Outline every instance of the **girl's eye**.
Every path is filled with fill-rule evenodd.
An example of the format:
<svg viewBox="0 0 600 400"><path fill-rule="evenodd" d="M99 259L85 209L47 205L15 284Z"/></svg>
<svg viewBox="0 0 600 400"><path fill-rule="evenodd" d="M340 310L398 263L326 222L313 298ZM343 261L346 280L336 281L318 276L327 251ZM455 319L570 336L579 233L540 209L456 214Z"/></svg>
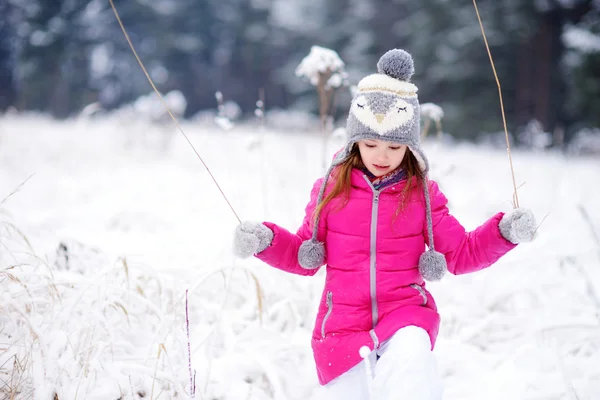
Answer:
<svg viewBox="0 0 600 400"><path fill-rule="evenodd" d="M365 147L372 148L376 147L376 145L370 144L364 144L367 146Z"/></svg>
<svg viewBox="0 0 600 400"><path fill-rule="evenodd" d="M388 147L392 150L398 150L402 147Z"/></svg>
<svg viewBox="0 0 600 400"><path fill-rule="evenodd" d="M408 107L398 107L398 112L402 111L406 112L407 108Z"/></svg>

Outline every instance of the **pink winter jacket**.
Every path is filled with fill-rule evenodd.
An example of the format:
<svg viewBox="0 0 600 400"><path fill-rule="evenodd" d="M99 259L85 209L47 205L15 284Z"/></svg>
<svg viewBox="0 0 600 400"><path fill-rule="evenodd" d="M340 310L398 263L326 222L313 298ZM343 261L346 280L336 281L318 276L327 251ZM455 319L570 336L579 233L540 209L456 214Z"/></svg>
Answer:
<svg viewBox="0 0 600 400"><path fill-rule="evenodd" d="M319 224L318 239L326 244L326 280L312 336L312 345L319 381L323 386L362 361L358 350L365 345L374 350L403 326L415 325L428 331L433 348L438 333L440 318L433 297L428 291L417 267L420 255L425 251L427 242L425 208L421 184L415 186L402 211L397 214L400 194L406 184L405 180L376 191L361 171L355 168L351 176L352 187L348 203L339 210L340 200L333 200L323 209ZM504 213L498 213L472 232L467 232L448 211L446 198L434 181L429 181L435 249L445 255L449 271L454 274L463 274L487 268L515 246L501 235L498 225ZM314 275L318 269L306 270L297 263L300 244L312 236L312 217L322 179L315 181L302 226L294 234L275 224L264 222L274 233L271 245L255 256L261 260L278 269L301 275Z"/></svg>

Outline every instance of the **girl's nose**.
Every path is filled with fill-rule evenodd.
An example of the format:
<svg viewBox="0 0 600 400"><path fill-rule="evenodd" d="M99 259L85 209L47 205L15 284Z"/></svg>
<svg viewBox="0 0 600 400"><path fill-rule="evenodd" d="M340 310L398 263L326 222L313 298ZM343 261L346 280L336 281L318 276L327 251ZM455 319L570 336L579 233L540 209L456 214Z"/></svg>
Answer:
<svg viewBox="0 0 600 400"><path fill-rule="evenodd" d="M378 158L382 160L387 160L387 152L384 146L380 147L378 154Z"/></svg>

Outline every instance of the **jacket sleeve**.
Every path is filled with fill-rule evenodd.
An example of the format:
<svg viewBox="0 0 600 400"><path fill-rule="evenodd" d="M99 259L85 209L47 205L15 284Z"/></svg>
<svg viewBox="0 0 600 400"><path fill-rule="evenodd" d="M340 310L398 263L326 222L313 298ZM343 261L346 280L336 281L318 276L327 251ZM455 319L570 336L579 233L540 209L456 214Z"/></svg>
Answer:
<svg viewBox="0 0 600 400"><path fill-rule="evenodd" d="M474 230L467 233L465 229L450 213L447 207L448 200L440 190L436 182L429 180L434 241L435 249L445 255L449 271L456 275L474 272L489 267L505 254L516 246L502 236L499 229L499 223L505 213L498 213ZM424 228L426 242L429 246L426 221Z"/></svg>
<svg viewBox="0 0 600 400"><path fill-rule="evenodd" d="M322 184L323 178L319 178L314 184L310 196L310 200L305 209L305 214L302 225L295 234L271 222L263 222L263 224L271 229L274 233L272 242L268 247L261 252L255 255L256 257L269 265L284 271L300 275L311 276L317 273L320 268L308 269L301 267L298 261L298 254L300 246L302 242L311 238L313 229L313 213L316 207L317 197ZM324 242L326 234L326 213L324 209L320 220L317 238L320 242ZM325 258L323 265L327 262Z"/></svg>

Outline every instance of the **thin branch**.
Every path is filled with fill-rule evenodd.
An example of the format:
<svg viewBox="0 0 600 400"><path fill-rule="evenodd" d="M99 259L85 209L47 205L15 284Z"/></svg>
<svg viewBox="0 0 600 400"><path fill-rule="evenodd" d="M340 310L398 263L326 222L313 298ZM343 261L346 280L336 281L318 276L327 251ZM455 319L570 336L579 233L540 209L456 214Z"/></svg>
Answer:
<svg viewBox="0 0 600 400"><path fill-rule="evenodd" d="M584 266L574 260L570 261L579 271L585 282L587 294L595 305L597 310L600 310L600 297L596 293L594 285L591 279ZM596 313L597 318L600 320L600 314Z"/></svg>
<svg viewBox="0 0 600 400"><path fill-rule="evenodd" d="M481 30L485 44L492 68L497 85L500 101L501 110L505 134L506 143L512 177L514 192L513 197L514 201L513 208L519 208L519 203L515 178L514 168L513 166L510 145L505 114L501 85L496 71L493 59L488 43L485 32L479 12L476 0L472 0L474 5Z"/></svg>
<svg viewBox="0 0 600 400"><path fill-rule="evenodd" d="M185 306L186 316L187 343L188 349L188 363L190 382L190 395L193 400L195 397L195 393L194 376L192 372L191 350L190 333L189 319L188 302L188 289L186 289L186 302Z"/></svg>
<svg viewBox="0 0 600 400"><path fill-rule="evenodd" d="M539 225L536 228L533 233L533 235L534 237L536 233L541 226L549 215L550 215L550 212L548 212L543 218Z"/></svg>
<svg viewBox="0 0 600 400"><path fill-rule="evenodd" d="M35 175L35 173L33 173L20 184L6 197L0 202L0 207L12 196L18 192L27 182L27 181Z"/></svg>
<svg viewBox="0 0 600 400"><path fill-rule="evenodd" d="M577 209L578 207L578 209L582 215L583 219L585 220L588 225L593 238L597 246L600 247L600 238L588 213L584 206L582 204L578 204Z"/></svg>
<svg viewBox="0 0 600 400"><path fill-rule="evenodd" d="M137 53L122 22L117 10L112 0L109 0L111 6L118 22L133 53L149 82L165 108L177 127L207 171L219 191L240 224L241 220L212 173L208 166L204 161L183 130L177 119L173 114L170 108L158 90Z"/></svg>
<svg viewBox="0 0 600 400"><path fill-rule="evenodd" d="M573 398L576 400L580 400L572 384L572 382L569 378L567 374L566 368L564 364L564 360L563 359L559 353L557 348L555 348L555 355L558 362L559 367L562 374L565 385Z"/></svg>

